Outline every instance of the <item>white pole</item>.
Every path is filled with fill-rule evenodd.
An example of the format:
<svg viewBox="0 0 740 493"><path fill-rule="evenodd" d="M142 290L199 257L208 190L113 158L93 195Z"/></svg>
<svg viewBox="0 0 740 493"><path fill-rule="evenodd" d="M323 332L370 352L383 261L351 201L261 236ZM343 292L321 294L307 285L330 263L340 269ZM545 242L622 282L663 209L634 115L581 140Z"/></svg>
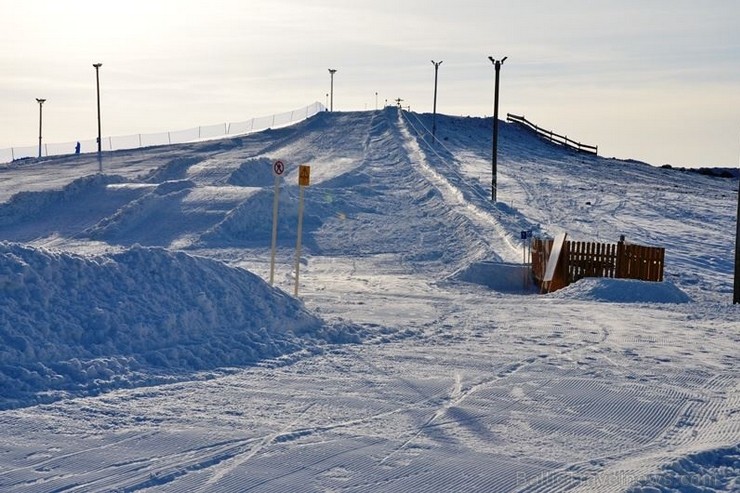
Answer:
<svg viewBox="0 0 740 493"><path fill-rule="evenodd" d="M299 199L298 221L297 240L295 263L295 285L294 294L297 298L299 289L299 274L301 250L302 234L303 213L304 205L304 186L300 186Z"/></svg>
<svg viewBox="0 0 740 493"><path fill-rule="evenodd" d="M270 285L274 285L275 258L276 254L277 230L278 220L279 186L280 182L280 175L275 173L274 189L273 212L272 242L271 253L270 280Z"/></svg>

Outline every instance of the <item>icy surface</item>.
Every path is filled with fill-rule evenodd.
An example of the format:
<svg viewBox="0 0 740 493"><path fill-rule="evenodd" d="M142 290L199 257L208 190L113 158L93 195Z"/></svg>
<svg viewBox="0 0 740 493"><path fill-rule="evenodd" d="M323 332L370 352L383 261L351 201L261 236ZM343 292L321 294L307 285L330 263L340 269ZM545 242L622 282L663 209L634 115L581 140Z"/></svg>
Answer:
<svg viewBox="0 0 740 493"><path fill-rule="evenodd" d="M0 491L253 492L283 491L350 492L632 492L738 491L740 431L740 308L731 305L737 181L574 153L544 142L511 124L500 124L498 204L490 203L490 119L437 116L437 142L429 138L431 117L389 109L374 112L322 113L297 125L235 139L105 154L102 174L94 157L74 156L12 164L0 170ZM627 241L666 247L666 283L586 278L556 293L538 296L522 273L521 230L550 235L563 231L576 240ZM306 189L299 299L293 298L299 164L311 164L311 185ZM276 287L268 286L274 179L270 167L277 158L287 163L280 185Z"/></svg>

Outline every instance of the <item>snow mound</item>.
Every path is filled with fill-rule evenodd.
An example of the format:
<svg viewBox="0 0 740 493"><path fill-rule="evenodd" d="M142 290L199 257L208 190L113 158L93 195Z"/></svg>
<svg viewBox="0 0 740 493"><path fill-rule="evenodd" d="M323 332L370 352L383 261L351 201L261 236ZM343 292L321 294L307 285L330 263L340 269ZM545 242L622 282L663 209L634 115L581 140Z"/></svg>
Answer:
<svg viewBox="0 0 740 493"><path fill-rule="evenodd" d="M537 292L536 287L530 277L530 270L529 266L514 263L492 262L481 262L471 264L454 275L451 279L483 285L494 291L505 293L518 293L523 294Z"/></svg>
<svg viewBox="0 0 740 493"><path fill-rule="evenodd" d="M228 246L260 245L265 246L270 246L272 227L272 215L274 195L273 190L263 190L252 195L228 213L224 219L200 235L198 246L210 248ZM278 242L294 242L298 219L298 201L294 192L297 187L282 187L279 193L278 234ZM304 212L303 226L304 230L304 246L308 247L312 246L311 232L322 225L322 220L317 214L325 214L322 208L312 203L310 209Z"/></svg>
<svg viewBox="0 0 740 493"><path fill-rule="evenodd" d="M599 278L584 278L552 294L551 297L591 301L622 303L686 303L690 301L689 296L672 283L667 281L659 282L653 282L625 279Z"/></svg>
<svg viewBox="0 0 740 493"><path fill-rule="evenodd" d="M271 159L267 158L259 158L255 159L250 159L245 162L229 176L227 183L231 185L255 187L266 187L274 184L273 163Z"/></svg>
<svg viewBox="0 0 740 493"><path fill-rule="evenodd" d="M0 246L0 288L3 294L0 319L0 409L26 404L55 392L92 392L107 388L150 383L151 376L250 364L325 342L344 342L357 340L352 327L332 328L306 310L299 301L272 287L250 272L226 266L220 262L156 248L134 247L119 253L90 258L2 242Z"/></svg>
<svg viewBox="0 0 740 493"><path fill-rule="evenodd" d="M702 492L723 492L740 491L740 445L732 447L703 452L682 458L666 467L658 474L641 481L639 485L632 487L628 493L673 493L693 491Z"/></svg>

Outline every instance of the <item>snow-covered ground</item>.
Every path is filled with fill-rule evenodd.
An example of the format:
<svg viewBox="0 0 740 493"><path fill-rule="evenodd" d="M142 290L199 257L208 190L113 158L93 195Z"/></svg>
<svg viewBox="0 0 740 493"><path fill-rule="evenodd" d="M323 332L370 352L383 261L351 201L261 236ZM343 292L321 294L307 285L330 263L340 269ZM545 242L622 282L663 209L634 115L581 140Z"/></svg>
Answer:
<svg viewBox="0 0 740 493"><path fill-rule="evenodd" d="M221 141L105 153L101 175L95 156L72 156L0 166L0 389L0 492L140 492L382 492L613 492L740 491L740 307L731 305L737 181L574 153L544 142L513 124L500 125L498 205L490 203L490 119L437 117L437 143L429 140L430 117L387 108L377 112L323 113L294 126ZM623 233L629 241L666 247L666 282L586 279L550 295L536 295L522 276L520 230L550 235L566 230L571 238L615 242ZM299 300L293 297L299 164L311 164L311 184L306 190ZM281 184L275 288L269 285L273 192L272 163L279 158L288 165Z"/></svg>

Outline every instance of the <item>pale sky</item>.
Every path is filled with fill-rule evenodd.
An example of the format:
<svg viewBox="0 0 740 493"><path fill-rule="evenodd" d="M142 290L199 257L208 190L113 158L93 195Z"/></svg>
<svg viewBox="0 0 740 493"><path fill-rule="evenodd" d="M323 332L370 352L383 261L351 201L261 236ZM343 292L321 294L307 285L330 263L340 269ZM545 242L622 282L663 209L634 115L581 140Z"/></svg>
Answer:
<svg viewBox="0 0 740 493"><path fill-rule="evenodd" d="M493 67L487 57L508 57L501 71L500 115L523 114L533 122L587 144L598 145L600 155L678 166L738 166L740 155L740 2L736 0L444 0L0 0L0 148L38 144L38 98L45 98L43 138L48 144L93 139L97 136L94 63L100 61L102 134L112 136L184 129L202 125L241 121L326 101L330 83L328 68L338 69L334 79L334 107L336 111L375 110L377 92L380 105L400 97L413 111L432 112L434 71L431 60L440 61L437 112L452 115L490 116L493 112Z"/></svg>

